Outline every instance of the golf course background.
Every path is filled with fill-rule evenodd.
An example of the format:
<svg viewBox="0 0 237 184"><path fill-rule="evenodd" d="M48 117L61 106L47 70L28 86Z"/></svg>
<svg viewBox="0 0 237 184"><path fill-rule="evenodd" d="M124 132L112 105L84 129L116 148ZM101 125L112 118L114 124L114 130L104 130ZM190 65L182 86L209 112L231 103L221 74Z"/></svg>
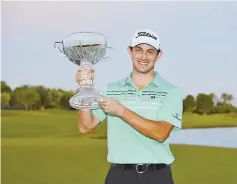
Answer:
<svg viewBox="0 0 237 184"><path fill-rule="evenodd" d="M2 140L2 161L2 172L1 174L2 184L103 184L109 167L106 159L107 155L106 138L106 121L99 125L95 130L88 134L83 135L79 133L77 125L77 112L73 111L54 109L55 110L35 111L9 111L2 110L1 132ZM176 184L223 184L237 184L237 149L231 149L199 146L177 145L171 145L171 149L176 158L172 166L173 170L173 176ZM201 115L185 113L184 116L183 128L190 128L221 127L225 126L229 127L237 126L237 118L236 114L223 114L209 115L205 116Z"/></svg>
<svg viewBox="0 0 237 184"><path fill-rule="evenodd" d="M237 2L222 1L158 2L103 1L98 2L90 1L14 1L2 1L2 8L2 34L1 49L2 53L1 92L1 184L103 184L110 165L107 161L107 124L106 120L90 133L83 135L78 131L78 115L76 110L71 107L69 102L70 98L79 92L82 87L76 83L76 73L79 67L60 52L55 42L66 43L65 37L73 33L84 32L96 32L105 36L106 40L106 52L99 62L93 65L94 70L93 85L97 91L103 92L107 85L127 77L133 70L133 64L132 59L127 50L128 45L136 31L143 29L151 29L159 35L160 46L163 54L156 63L154 69L161 77L177 87L182 91L183 103L183 117L182 126L184 130L173 132L170 146L176 160L172 165L173 177L176 184L237 184L237 61ZM84 44L98 44L97 39L78 36L74 42ZM146 61L150 61L150 57L146 57Z"/></svg>

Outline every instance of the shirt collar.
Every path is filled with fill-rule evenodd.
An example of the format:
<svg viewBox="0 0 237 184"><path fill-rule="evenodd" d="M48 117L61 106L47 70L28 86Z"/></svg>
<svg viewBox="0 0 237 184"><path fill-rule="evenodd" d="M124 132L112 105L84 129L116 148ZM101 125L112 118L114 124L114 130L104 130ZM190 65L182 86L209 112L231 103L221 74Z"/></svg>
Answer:
<svg viewBox="0 0 237 184"><path fill-rule="evenodd" d="M156 70L155 72L155 76L151 82L152 83L156 85L157 86L161 85L160 84L160 80L161 78L158 72ZM124 85L128 84L133 85L132 77L132 73L131 72L127 78L125 78L123 85Z"/></svg>

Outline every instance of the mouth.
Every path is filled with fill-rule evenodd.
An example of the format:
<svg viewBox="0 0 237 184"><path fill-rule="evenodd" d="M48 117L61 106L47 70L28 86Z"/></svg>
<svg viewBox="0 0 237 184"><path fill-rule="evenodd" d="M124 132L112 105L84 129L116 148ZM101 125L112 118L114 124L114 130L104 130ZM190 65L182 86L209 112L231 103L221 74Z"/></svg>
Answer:
<svg viewBox="0 0 237 184"><path fill-rule="evenodd" d="M147 66L149 63L150 62L142 61L138 61L139 65L143 66Z"/></svg>

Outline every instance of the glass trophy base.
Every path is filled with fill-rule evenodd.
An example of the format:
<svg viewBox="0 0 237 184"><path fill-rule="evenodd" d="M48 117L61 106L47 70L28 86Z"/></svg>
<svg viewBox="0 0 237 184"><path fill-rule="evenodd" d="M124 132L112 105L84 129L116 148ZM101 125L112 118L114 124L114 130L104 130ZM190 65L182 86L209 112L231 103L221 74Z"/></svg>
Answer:
<svg viewBox="0 0 237 184"><path fill-rule="evenodd" d="M94 89L96 88L90 87L83 87L85 86L81 87L79 92L75 95L70 98L69 102L70 106L76 109L95 109L99 108L97 101L97 99L102 98L102 96Z"/></svg>

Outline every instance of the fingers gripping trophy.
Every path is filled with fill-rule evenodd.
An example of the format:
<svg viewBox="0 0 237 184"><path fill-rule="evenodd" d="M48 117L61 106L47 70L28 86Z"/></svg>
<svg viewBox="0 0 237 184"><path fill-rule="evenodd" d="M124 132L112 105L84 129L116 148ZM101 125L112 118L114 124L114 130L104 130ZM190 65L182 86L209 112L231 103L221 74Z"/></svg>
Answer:
<svg viewBox="0 0 237 184"><path fill-rule="evenodd" d="M73 63L79 66L79 70L84 68L89 74L93 74L88 72L92 70L92 66L99 62L105 56L107 47L107 39L102 34L94 32L76 32L78 33L73 33L67 36L60 42L55 42L54 45L56 47ZM99 108L98 105L97 100L102 97L97 91L94 87L93 80L93 75L92 79L89 83L85 81L80 84L79 92L70 98L69 102L70 106L76 109L94 109Z"/></svg>

